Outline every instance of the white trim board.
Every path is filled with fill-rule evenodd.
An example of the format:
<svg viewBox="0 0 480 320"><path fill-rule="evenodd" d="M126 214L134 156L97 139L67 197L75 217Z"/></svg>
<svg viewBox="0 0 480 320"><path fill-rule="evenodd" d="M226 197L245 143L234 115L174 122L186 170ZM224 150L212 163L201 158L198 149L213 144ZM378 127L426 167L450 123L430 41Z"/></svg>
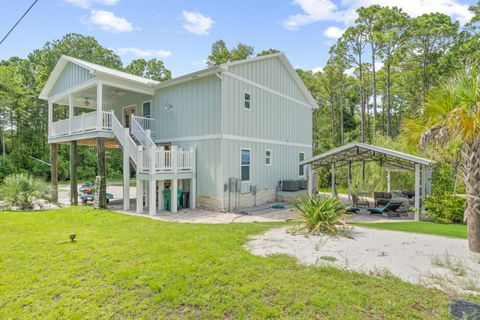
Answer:
<svg viewBox="0 0 480 320"><path fill-rule="evenodd" d="M242 77L234 73L226 71L224 71L223 74L232 78L243 82L258 88L286 99L296 103L303 106L313 109L315 109L315 107L309 104L295 99L277 91L262 85L258 83L248 79Z"/></svg>
<svg viewBox="0 0 480 320"><path fill-rule="evenodd" d="M155 143L179 142L192 141L209 140L220 139L240 141L261 143L268 144L273 144L299 147L312 148L312 145L286 141L265 139L234 135L226 134L223 135L219 134L213 134L209 135L196 136L182 137L175 137L171 138L155 139Z"/></svg>

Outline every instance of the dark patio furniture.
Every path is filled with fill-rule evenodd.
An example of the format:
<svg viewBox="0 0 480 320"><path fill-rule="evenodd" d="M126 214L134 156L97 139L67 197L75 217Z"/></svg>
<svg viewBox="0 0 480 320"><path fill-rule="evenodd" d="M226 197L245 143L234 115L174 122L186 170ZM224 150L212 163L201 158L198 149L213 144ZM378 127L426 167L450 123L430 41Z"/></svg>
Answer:
<svg viewBox="0 0 480 320"><path fill-rule="evenodd" d="M396 216L400 217L400 213L396 211L403 205L404 201L398 200L390 200L385 207L379 208L368 208L367 211L369 211L371 215L372 214L384 214L390 217Z"/></svg>
<svg viewBox="0 0 480 320"><path fill-rule="evenodd" d="M388 204L392 198L392 194L389 192L374 192L374 206L376 207L380 206L384 206Z"/></svg>
<svg viewBox="0 0 480 320"><path fill-rule="evenodd" d="M353 206L359 208L359 207L363 207L367 208L370 207L370 204L368 200L364 198L357 196L359 195L353 194L352 195Z"/></svg>

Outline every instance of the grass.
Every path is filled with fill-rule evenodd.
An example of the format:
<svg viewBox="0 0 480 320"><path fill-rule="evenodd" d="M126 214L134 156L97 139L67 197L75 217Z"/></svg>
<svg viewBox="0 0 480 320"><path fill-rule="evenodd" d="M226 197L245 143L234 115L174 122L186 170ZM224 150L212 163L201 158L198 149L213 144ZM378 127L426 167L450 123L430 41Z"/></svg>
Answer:
<svg viewBox="0 0 480 320"><path fill-rule="evenodd" d="M463 239L467 239L467 229L466 225L458 224L441 224L430 222L387 222L383 223L356 223L353 225L375 228L398 231L402 231L409 232L435 235L446 236Z"/></svg>
<svg viewBox="0 0 480 320"><path fill-rule="evenodd" d="M409 284L392 277L377 277L326 267L302 266L290 257L278 255L265 258L252 255L243 247L250 237L280 224L268 223L209 225L168 223L124 215L108 211L97 211L84 207L42 212L0 212L0 319L116 318L239 319L245 318L330 319L412 318L431 319L446 318L446 305L450 297L446 293ZM68 235L73 232L78 240L70 244Z"/></svg>

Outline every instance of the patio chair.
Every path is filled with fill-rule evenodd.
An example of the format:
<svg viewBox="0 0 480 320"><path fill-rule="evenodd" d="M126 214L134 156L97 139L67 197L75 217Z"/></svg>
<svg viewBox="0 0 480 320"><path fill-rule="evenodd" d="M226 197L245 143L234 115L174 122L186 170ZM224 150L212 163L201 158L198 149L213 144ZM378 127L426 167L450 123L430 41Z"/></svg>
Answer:
<svg viewBox="0 0 480 320"><path fill-rule="evenodd" d="M353 194L352 195L353 206L358 208L363 207L367 208L370 207L370 204L368 200L364 198L357 196L359 195Z"/></svg>
<svg viewBox="0 0 480 320"><path fill-rule="evenodd" d="M400 213L396 211L403 205L404 201L398 200L392 200L388 202L388 203L385 207L379 208L368 208L367 211L369 211L371 215L372 214L384 214L390 217L396 216L400 217Z"/></svg>

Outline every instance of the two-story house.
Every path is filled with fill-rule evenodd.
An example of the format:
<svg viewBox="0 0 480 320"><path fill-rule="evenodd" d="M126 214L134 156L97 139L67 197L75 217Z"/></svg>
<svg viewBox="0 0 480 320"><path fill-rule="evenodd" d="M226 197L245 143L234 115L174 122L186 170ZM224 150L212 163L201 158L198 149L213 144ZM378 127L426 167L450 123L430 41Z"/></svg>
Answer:
<svg viewBox="0 0 480 320"><path fill-rule="evenodd" d="M145 205L151 215L164 208L162 191L167 180L172 190L172 211L176 210L177 202L176 195L178 188L190 191L190 206L220 211L227 211L274 201L281 180L306 178L306 172L300 162L312 156L312 113L318 106L298 75L283 53L278 53L224 64L189 74L161 83L66 56L61 57L40 94L40 98L48 100L49 112L49 143L53 145L73 142L77 145L95 145L96 138L104 138L106 147L123 149L124 210L130 210L130 165L136 169L136 212L142 213ZM56 112L60 105L67 106L68 114Z"/></svg>

